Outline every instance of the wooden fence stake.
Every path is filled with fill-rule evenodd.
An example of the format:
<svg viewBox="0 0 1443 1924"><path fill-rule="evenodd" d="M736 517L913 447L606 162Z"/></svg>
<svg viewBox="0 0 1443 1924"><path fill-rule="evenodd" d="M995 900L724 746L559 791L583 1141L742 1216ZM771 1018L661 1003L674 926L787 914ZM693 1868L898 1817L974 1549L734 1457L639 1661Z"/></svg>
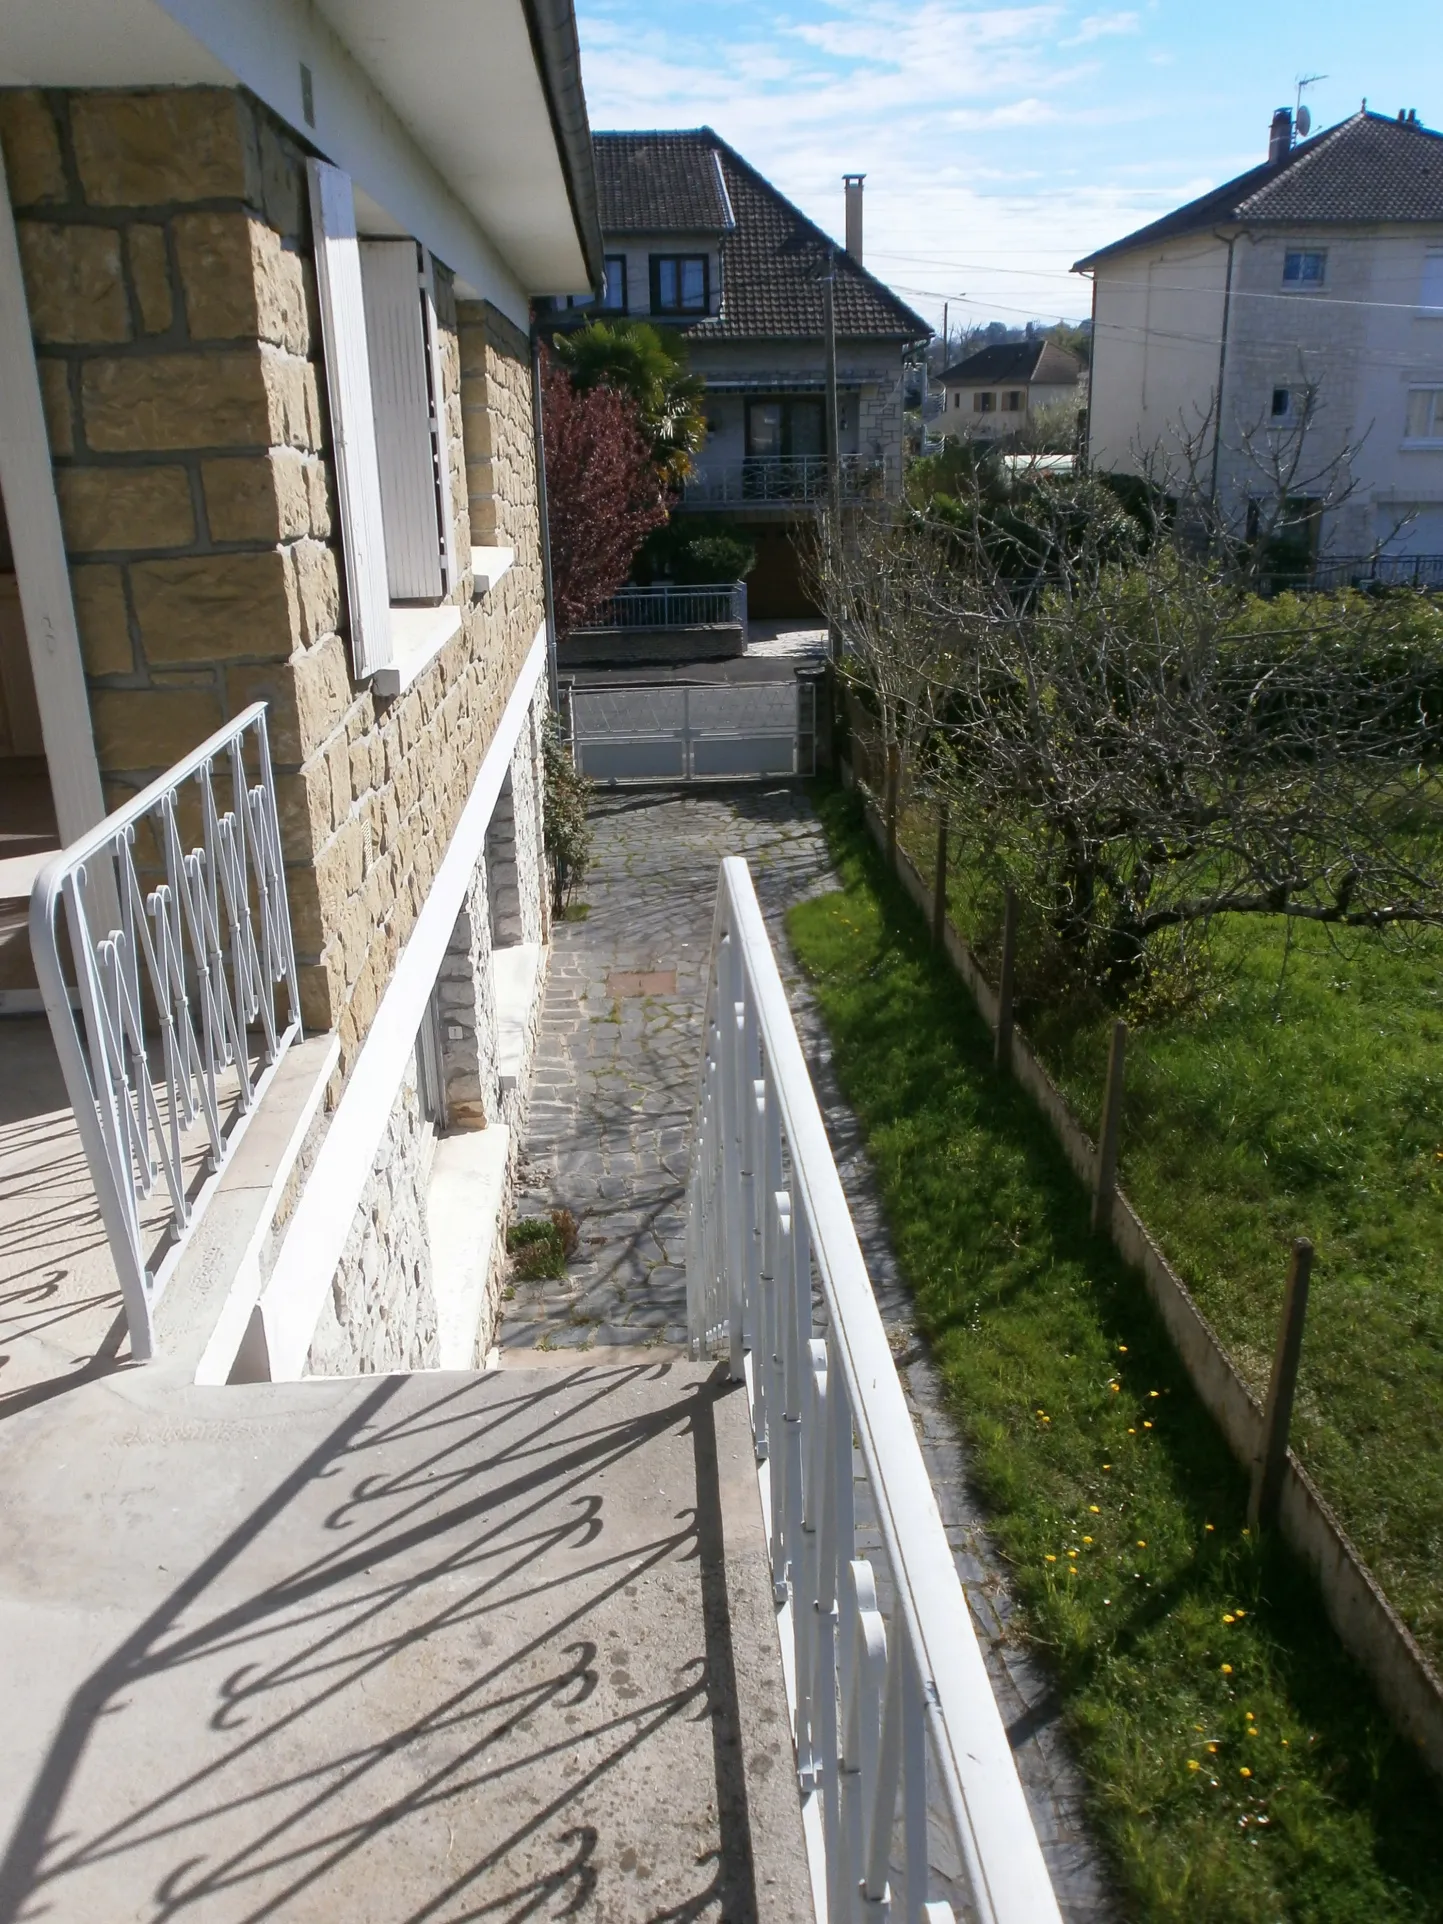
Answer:
<svg viewBox="0 0 1443 1924"><path fill-rule="evenodd" d="M944 799L938 807L932 926L933 945L944 947L947 911L948 802Z"/></svg>
<svg viewBox="0 0 1443 1924"><path fill-rule="evenodd" d="M1093 1231L1109 1229L1115 1188L1124 1081L1127 1028L1125 1021L1118 1019L1113 1025L1101 1125L1096 1181L1091 1220Z"/></svg>
<svg viewBox="0 0 1443 1924"><path fill-rule="evenodd" d="M1302 1237L1293 1243L1280 1327L1265 1408L1261 1448L1254 1467L1248 1507L1248 1525L1253 1530L1271 1528L1277 1519L1286 1464L1291 1418L1299 1369L1302 1338L1309 1290L1313 1245Z"/></svg>
<svg viewBox="0 0 1443 1924"><path fill-rule="evenodd" d="M1015 891L1009 886L1005 893L1004 919L998 992L994 1055L995 1065L1004 1070L1010 1070L1013 1026L1013 993L1018 911Z"/></svg>

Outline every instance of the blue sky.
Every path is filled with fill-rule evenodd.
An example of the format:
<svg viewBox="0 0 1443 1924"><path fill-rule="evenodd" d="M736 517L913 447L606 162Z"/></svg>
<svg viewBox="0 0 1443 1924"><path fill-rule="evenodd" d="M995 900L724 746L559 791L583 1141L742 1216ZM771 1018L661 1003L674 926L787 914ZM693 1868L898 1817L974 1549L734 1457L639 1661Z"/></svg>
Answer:
<svg viewBox="0 0 1443 1924"><path fill-rule="evenodd" d="M1368 104L1387 113L1414 106L1428 126L1443 127L1443 37L1438 0L1396 0L1384 11L1341 0L1142 0L1130 7L1064 0L1004 5L936 0L578 0L584 78L593 128L712 126L829 232L841 234L843 171L866 171L866 262L938 327L946 298L952 321L1083 316L1091 297L1070 262L1264 158L1272 109L1292 102L1300 75L1326 75L1304 94L1320 129Z"/></svg>

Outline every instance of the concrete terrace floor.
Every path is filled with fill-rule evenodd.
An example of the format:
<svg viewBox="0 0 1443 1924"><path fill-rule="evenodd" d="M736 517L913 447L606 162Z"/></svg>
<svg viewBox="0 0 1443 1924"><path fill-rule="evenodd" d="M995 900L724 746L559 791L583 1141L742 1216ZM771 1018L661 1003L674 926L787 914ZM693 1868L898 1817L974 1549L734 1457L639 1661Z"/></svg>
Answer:
<svg viewBox="0 0 1443 1924"><path fill-rule="evenodd" d="M729 788L604 790L593 804L594 867L577 896L587 913L556 924L523 1160L519 1214L568 1208L580 1222L579 1249L565 1280L514 1284L498 1338L508 1367L544 1353L602 1363L609 1357L681 1356L687 1339L684 1277L685 1180L700 1050L718 864L725 854L746 855L775 946L844 1186L923 1450L1067 1924L1101 1924L1115 1914L1106 1878L1084 1822L1082 1784L1057 1727L1057 1707L1044 1671L1009 1627L1011 1604L934 1371L916 1335L856 1119L837 1088L824 1027L786 941L783 920L791 904L836 886L819 824L802 789L739 784ZM885 1612L891 1595L866 1483L858 1482L859 1552L874 1560ZM941 1819L933 1825L934 1888L965 1913Z"/></svg>

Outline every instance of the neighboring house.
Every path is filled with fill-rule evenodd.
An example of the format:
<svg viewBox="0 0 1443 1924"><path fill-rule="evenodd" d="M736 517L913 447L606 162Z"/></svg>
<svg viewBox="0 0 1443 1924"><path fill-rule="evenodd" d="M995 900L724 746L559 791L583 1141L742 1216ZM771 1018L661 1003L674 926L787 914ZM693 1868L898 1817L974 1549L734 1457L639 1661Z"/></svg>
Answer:
<svg viewBox="0 0 1443 1924"><path fill-rule="evenodd" d="M418 0L393 15L275 0L259 33L245 0L169 10L152 0L16 0L0 25L0 72L27 82L0 95L0 478L10 528L0 606L5 722L0 731L4 989L9 1010L38 1006L23 922L34 871L260 699L267 719L289 910L264 935L282 980L276 1024L303 1022L265 1101L293 1105L260 1134L292 1145L291 1234L226 1304L230 1348L207 1365L223 1382L243 1333L242 1374L288 1376L469 1363L488 1346L502 1268L498 1236L548 949L540 736L549 693L528 321L533 298L601 282L593 167L570 0L500 0L481 11ZM434 1181L464 1190L469 1271L433 1277ZM169 1309L152 1276L126 1299L136 1354ZM191 1013L212 1047L212 994L186 960ZM155 1036L148 1064L125 1056L129 1087L172 1075ZM120 1067L103 1087L91 1044L100 1114L125 1117ZM134 846L143 890L162 880L145 823ZM124 1214L133 1146L120 1130L115 1209ZM185 790L180 823L189 849L205 827ZM251 850L264 856L267 806L260 789ZM201 862L216 903L214 831ZM224 924L210 970L230 968ZM178 911L166 939L192 939Z"/></svg>
<svg viewBox="0 0 1443 1924"><path fill-rule="evenodd" d="M1278 110L1265 163L1076 264L1095 284L1089 447L1094 466L1136 472L1148 461L1178 480L1182 434L1200 440L1200 481L1240 530L1247 525L1249 499L1265 488L1258 472L1278 453L1290 461L1305 408L1310 420L1299 490L1316 498L1326 487L1317 477L1335 461L1343 462L1352 495L1320 519L1315 535L1332 556L1366 556L1380 543L1391 553L1443 555L1443 139L1408 114L1392 119L1365 111L1295 146L1290 115Z"/></svg>
<svg viewBox="0 0 1443 1924"><path fill-rule="evenodd" d="M941 376L943 404L940 414L929 426L935 435L990 440L1019 435L1041 410L1080 405L1083 370L1079 359L1044 338L989 345L946 369Z"/></svg>
<svg viewBox="0 0 1443 1924"><path fill-rule="evenodd" d="M846 495L900 495L903 457L904 366L931 334L927 325L862 265L862 179L847 177L847 248L840 248L708 127L693 131L600 133L595 136L596 173L607 262L603 314L644 318L684 332L692 369L705 379L709 435L678 513L728 518L758 543L758 565L749 583L752 614L805 613L792 535L827 492L827 462L824 276L835 271L839 452Z"/></svg>

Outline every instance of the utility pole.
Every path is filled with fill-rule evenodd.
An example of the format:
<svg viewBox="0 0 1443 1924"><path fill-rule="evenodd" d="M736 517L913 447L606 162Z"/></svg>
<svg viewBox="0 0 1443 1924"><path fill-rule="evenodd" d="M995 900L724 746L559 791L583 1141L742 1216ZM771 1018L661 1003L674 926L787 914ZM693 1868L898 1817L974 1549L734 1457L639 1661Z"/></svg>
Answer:
<svg viewBox="0 0 1443 1924"><path fill-rule="evenodd" d="M837 553L841 538L841 482L836 351L835 285L836 279L835 249L830 249L828 257L828 270L823 282L825 331L826 425L827 432L829 517L829 542L833 555ZM833 628L830 639L833 658L838 658L840 637Z"/></svg>

